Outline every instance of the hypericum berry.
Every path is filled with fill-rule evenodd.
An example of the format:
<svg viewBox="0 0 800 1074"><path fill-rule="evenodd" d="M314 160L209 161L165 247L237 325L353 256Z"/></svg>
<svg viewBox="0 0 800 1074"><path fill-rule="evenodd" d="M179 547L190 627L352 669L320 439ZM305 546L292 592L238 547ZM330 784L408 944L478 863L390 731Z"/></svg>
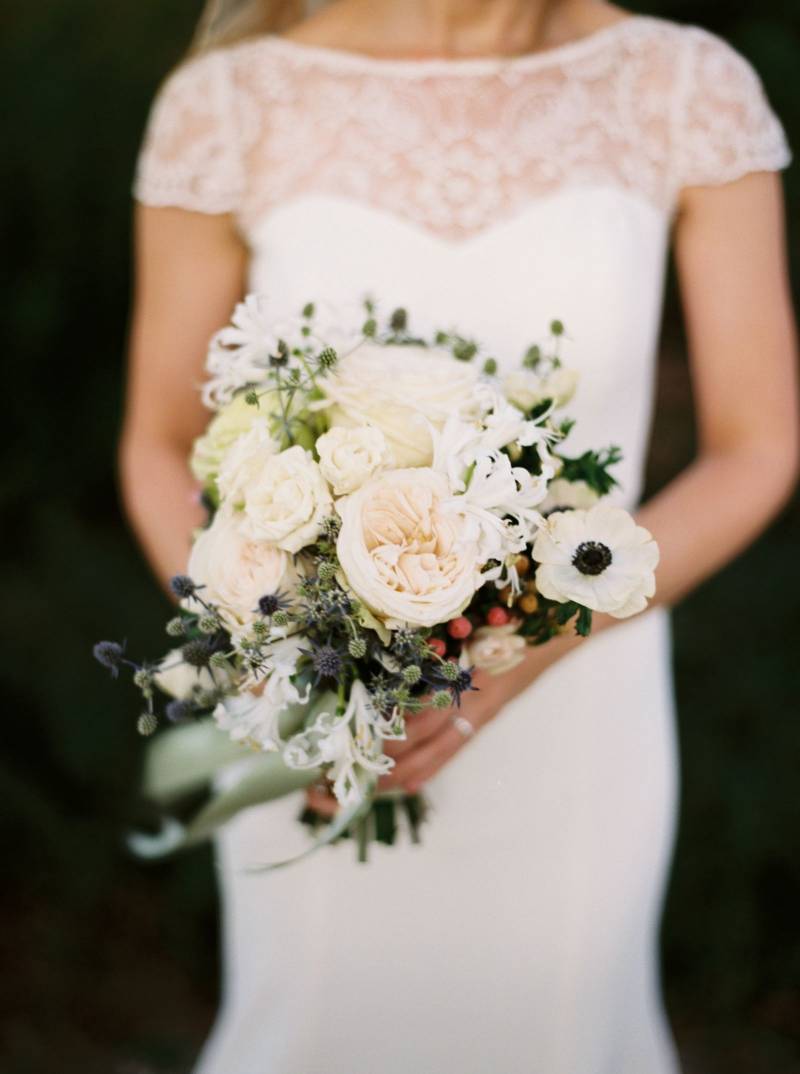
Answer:
<svg viewBox="0 0 800 1074"><path fill-rule="evenodd" d="M427 643L429 648L439 657L443 658L447 651L447 647L445 641L439 638L430 638Z"/></svg>
<svg viewBox="0 0 800 1074"><path fill-rule="evenodd" d="M355 659L361 659L366 655L367 649L367 642L361 637L351 639L348 645L348 651L351 657Z"/></svg>
<svg viewBox="0 0 800 1074"><path fill-rule="evenodd" d="M472 623L465 616L460 616L450 621L447 626L447 631L449 635L455 639L462 640L466 638L472 633L473 629Z"/></svg>
<svg viewBox="0 0 800 1074"><path fill-rule="evenodd" d="M137 730L139 734L146 737L153 734L157 727L157 719L153 712L146 712L141 714L137 722Z"/></svg>
<svg viewBox="0 0 800 1074"><path fill-rule="evenodd" d="M191 578L185 575L178 575L172 577L170 581L170 587L175 596L182 599L191 597L195 594L197 587Z"/></svg>
<svg viewBox="0 0 800 1074"><path fill-rule="evenodd" d="M538 610L539 604L538 598L535 593L526 593L519 601L519 608L527 615L532 615Z"/></svg>
<svg viewBox="0 0 800 1074"><path fill-rule="evenodd" d="M420 680L422 673L421 668L417 665L407 665L402 672L402 677L406 684L413 686Z"/></svg>
<svg viewBox="0 0 800 1074"><path fill-rule="evenodd" d="M506 625L510 621L510 616L506 608L498 605L490 608L487 614L487 623L493 627L501 627Z"/></svg>
<svg viewBox="0 0 800 1074"><path fill-rule="evenodd" d="M531 566L531 562L529 558L523 554L520 554L516 559L514 565L519 576L524 577L529 573Z"/></svg>

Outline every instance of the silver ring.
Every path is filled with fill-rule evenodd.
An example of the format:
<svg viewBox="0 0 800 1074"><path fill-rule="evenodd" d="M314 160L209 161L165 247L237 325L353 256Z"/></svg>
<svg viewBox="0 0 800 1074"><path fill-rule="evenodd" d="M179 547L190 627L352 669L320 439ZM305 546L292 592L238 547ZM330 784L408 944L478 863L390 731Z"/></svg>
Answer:
<svg viewBox="0 0 800 1074"><path fill-rule="evenodd" d="M464 739L470 739L475 733L475 728L469 720L460 715L455 715L451 721L453 726Z"/></svg>

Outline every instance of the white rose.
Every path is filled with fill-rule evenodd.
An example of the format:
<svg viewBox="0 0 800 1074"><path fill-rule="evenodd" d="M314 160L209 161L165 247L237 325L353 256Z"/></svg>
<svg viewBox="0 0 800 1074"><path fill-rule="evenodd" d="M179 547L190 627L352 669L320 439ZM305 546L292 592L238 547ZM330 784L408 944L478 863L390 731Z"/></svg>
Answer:
<svg viewBox="0 0 800 1074"><path fill-rule="evenodd" d="M316 443L321 472L337 496L353 492L389 463L390 458L385 436L378 427L368 425L351 428L339 427L333 428L319 438Z"/></svg>
<svg viewBox="0 0 800 1074"><path fill-rule="evenodd" d="M462 611L480 583L480 566L474 528L458 509L445 478L428 468L388 471L337 503L342 525L337 544L338 557L348 585L366 606L390 628L406 624L426 628L449 620Z"/></svg>
<svg viewBox="0 0 800 1074"><path fill-rule="evenodd" d="M498 675L510 670L522 662L527 646L525 639L516 632L520 623L512 621L501 627L484 626L477 629L467 642L465 659L468 663L493 675Z"/></svg>
<svg viewBox="0 0 800 1074"><path fill-rule="evenodd" d="M276 455L262 457L260 466L254 467L246 484L239 491L235 506L242 510L242 531L252 539L272 542L280 549L295 553L316 540L320 533L323 520L332 511L332 499L327 484L318 465L304 448L296 445Z"/></svg>
<svg viewBox="0 0 800 1074"><path fill-rule="evenodd" d="M194 441L190 464L192 472L197 479L205 485L213 485L226 455L237 440L249 431L259 415L259 410L245 402L246 393L240 392L226 405L222 407L211 421L203 434Z"/></svg>
<svg viewBox="0 0 800 1074"><path fill-rule="evenodd" d="M243 532L241 517L229 509L222 509L216 514L210 527L200 533L192 549L187 571L197 585L204 586L201 592L203 599L218 606L227 626L233 631L256 620L259 599L268 594L292 592L296 581L296 574L290 555L267 541L252 539Z"/></svg>
<svg viewBox="0 0 800 1074"><path fill-rule="evenodd" d="M414 345L381 345L367 340L339 361L323 386L327 398L333 405L328 413L331 427L377 426L384 433L397 467L430 466L433 450L428 423L440 430L450 415L470 406L479 376L478 368L468 363L459 361L443 350Z"/></svg>
<svg viewBox="0 0 800 1074"><path fill-rule="evenodd" d="M566 405L574 395L579 379L576 371L560 366L544 376L531 369L519 369L508 374L504 379L503 386L507 399L526 413L546 400L552 400L556 408Z"/></svg>
<svg viewBox="0 0 800 1074"><path fill-rule="evenodd" d="M212 690L215 684L210 672L207 668L197 668L190 665L183 660L182 652L179 648L171 651L159 664L154 676L155 683L163 692L174 698L181 700L187 699L192 693L194 688L199 687L204 690Z"/></svg>
<svg viewBox="0 0 800 1074"><path fill-rule="evenodd" d="M277 443L270 434L268 420L262 416L252 420L249 430L234 439L222 458L216 480L217 489L222 500L240 501L246 489L259 475L267 458L278 453L280 449Z"/></svg>

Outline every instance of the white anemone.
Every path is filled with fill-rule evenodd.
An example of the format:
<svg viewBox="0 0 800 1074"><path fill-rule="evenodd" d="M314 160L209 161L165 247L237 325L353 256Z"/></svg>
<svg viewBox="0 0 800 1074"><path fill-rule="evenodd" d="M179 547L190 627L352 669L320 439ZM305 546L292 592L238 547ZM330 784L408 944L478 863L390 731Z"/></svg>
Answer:
<svg viewBox="0 0 800 1074"><path fill-rule="evenodd" d="M655 592L655 571L659 558L659 548L647 530L637 525L627 512L619 508L600 505L587 510L561 511L551 515L534 540L532 554L539 566L536 573L536 585L543 597L563 603L571 601L618 618L626 618L643 610Z"/></svg>

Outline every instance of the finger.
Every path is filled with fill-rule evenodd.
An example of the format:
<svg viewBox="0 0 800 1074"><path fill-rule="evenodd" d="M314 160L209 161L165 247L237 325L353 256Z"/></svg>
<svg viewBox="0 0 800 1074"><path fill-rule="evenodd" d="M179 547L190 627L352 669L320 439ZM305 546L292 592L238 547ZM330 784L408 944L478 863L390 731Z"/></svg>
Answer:
<svg viewBox="0 0 800 1074"><path fill-rule="evenodd" d="M306 792L306 802L308 807L321 815L325 817L331 817L335 815L339 808L339 804L331 792L320 787L311 787Z"/></svg>
<svg viewBox="0 0 800 1074"><path fill-rule="evenodd" d="M408 717L406 721L406 738L402 740L390 740L385 743L385 754L397 759L405 755L439 733L453 717L449 710L428 709Z"/></svg>
<svg viewBox="0 0 800 1074"><path fill-rule="evenodd" d="M436 736L428 740L399 761L388 778L394 787L401 787L411 793L415 793L423 783L430 779L444 764L462 748L467 740L450 724Z"/></svg>

